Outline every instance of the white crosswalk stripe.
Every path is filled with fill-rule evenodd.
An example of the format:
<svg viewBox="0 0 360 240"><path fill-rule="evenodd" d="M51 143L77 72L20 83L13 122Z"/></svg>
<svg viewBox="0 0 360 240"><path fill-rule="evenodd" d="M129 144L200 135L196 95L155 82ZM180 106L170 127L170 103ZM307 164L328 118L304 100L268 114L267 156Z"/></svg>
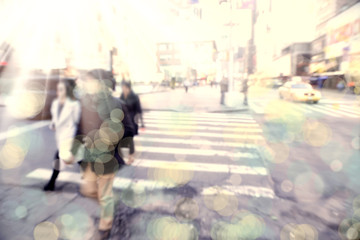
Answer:
<svg viewBox="0 0 360 240"><path fill-rule="evenodd" d="M345 117L352 118L360 118L360 106L355 104L349 105L345 105L343 101L339 101L338 103L335 102L330 104L322 103L317 104L295 103L290 103L292 108L302 113L311 114L313 113L318 114L325 115L337 118L341 118ZM266 114L266 109L269 102L254 102L249 104L251 110L258 114ZM287 104L290 102L286 102Z"/></svg>
<svg viewBox="0 0 360 240"><path fill-rule="evenodd" d="M197 130L215 131L232 132L241 132L239 133L248 132L262 132L262 129L256 128L248 128L243 127L235 128L228 128L214 127L191 125L183 125L185 126L180 125L160 124L147 124L147 127L155 128L168 129L175 129L180 130L178 129Z"/></svg>
<svg viewBox="0 0 360 240"><path fill-rule="evenodd" d="M188 179L189 183L195 183L206 176L200 192L203 195L209 195L224 194L255 197L274 198L275 194L271 188L263 185L264 179L268 179L268 170L264 167L258 151L258 143L265 141L260 127L250 115L241 115L202 113L198 114L165 112L151 112L144 113L145 129L139 129L140 135L135 137L137 158L130 168L134 168L134 177L124 177L120 174L114 181L114 188L120 189L135 188L150 190L173 188L184 183L173 181L183 173L188 172L195 178ZM36 169L27 175L28 178L44 180L49 178L52 170ZM73 172L62 172L58 181L80 183L80 174ZM234 185L225 180L233 174L241 176L245 181ZM224 178L223 183L216 181L216 185L205 182L206 178L213 179L220 175ZM152 175L154 171L162 176L159 180ZM177 176L172 177L173 173ZM256 180L248 180L253 178Z"/></svg>

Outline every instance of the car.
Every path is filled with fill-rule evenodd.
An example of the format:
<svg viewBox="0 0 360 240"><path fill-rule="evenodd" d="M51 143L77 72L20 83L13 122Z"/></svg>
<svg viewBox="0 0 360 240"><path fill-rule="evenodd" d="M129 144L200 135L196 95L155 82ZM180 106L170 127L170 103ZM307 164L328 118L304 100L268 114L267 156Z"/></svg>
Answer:
<svg viewBox="0 0 360 240"><path fill-rule="evenodd" d="M310 84L302 82L288 82L283 85L283 86L279 88L279 97L282 99L303 102L318 103L321 98L321 93L313 88Z"/></svg>
<svg viewBox="0 0 360 240"><path fill-rule="evenodd" d="M272 87L273 89L277 89L281 87L283 85L283 81L280 79L274 79L272 83Z"/></svg>

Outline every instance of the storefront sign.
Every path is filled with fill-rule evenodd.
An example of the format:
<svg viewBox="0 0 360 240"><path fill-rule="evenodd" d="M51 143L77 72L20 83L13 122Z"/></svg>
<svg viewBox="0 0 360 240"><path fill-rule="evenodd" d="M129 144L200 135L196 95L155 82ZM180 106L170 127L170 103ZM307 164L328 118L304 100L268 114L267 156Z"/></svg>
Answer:
<svg viewBox="0 0 360 240"><path fill-rule="evenodd" d="M326 54L326 58L330 58L342 56L344 49L348 49L350 55L360 50L358 46L360 41L360 14L359 16L360 8L360 2L352 7L340 14L331 19L327 23L327 45L325 49Z"/></svg>

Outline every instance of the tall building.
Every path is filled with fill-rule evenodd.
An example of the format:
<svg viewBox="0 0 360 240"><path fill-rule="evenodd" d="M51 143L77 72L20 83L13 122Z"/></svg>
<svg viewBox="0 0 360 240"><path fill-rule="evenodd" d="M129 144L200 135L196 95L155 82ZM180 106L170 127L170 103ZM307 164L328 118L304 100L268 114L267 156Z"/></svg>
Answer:
<svg viewBox="0 0 360 240"><path fill-rule="evenodd" d="M316 37L312 42L312 59L310 69L314 81L322 80L322 86L330 88L335 88L337 83L343 78L348 82L360 82L360 72L359 74L360 63L360 1L356 0L322 0L318 2L317 9L318 16L316 24Z"/></svg>
<svg viewBox="0 0 360 240"><path fill-rule="evenodd" d="M314 33L314 20L313 1L309 0L296 0L292 1L280 0L258 0L256 6L256 19L254 27L254 40L256 48L256 68L255 77L259 79L269 79L281 76L285 76L306 75L311 53L309 43L313 39Z"/></svg>

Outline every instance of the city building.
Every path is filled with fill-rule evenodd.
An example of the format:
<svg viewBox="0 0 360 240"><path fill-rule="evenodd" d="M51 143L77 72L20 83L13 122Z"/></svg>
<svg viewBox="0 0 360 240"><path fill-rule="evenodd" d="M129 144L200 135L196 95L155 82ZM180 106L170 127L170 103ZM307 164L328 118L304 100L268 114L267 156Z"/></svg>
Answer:
<svg viewBox="0 0 360 240"><path fill-rule="evenodd" d="M254 23L254 36L255 54L253 62L255 63L253 78L266 81L274 78L283 77L301 76L308 75L308 68L311 57L311 47L310 43L313 39L315 30L314 23L315 12L313 9L313 1L308 0L302 1L298 0L294 1L278 0L258 0L256 6L256 17ZM283 11L283 9L288 9L288 11Z"/></svg>
<svg viewBox="0 0 360 240"><path fill-rule="evenodd" d="M318 9L319 16L317 20L316 29L316 37L312 42L312 57L310 69L313 83L327 88L336 88L337 82L344 80L350 85L360 84L360 74L359 70L360 62L360 1L348 0L326 1L324 0L319 2Z"/></svg>
<svg viewBox="0 0 360 240"><path fill-rule="evenodd" d="M215 41L196 41L192 42L166 42L157 44L157 56L158 62L160 69L165 75L165 80L169 80L173 77L175 77L182 80L187 78L193 80L198 78L202 78L206 76L215 74L215 69L216 53L217 53Z"/></svg>

